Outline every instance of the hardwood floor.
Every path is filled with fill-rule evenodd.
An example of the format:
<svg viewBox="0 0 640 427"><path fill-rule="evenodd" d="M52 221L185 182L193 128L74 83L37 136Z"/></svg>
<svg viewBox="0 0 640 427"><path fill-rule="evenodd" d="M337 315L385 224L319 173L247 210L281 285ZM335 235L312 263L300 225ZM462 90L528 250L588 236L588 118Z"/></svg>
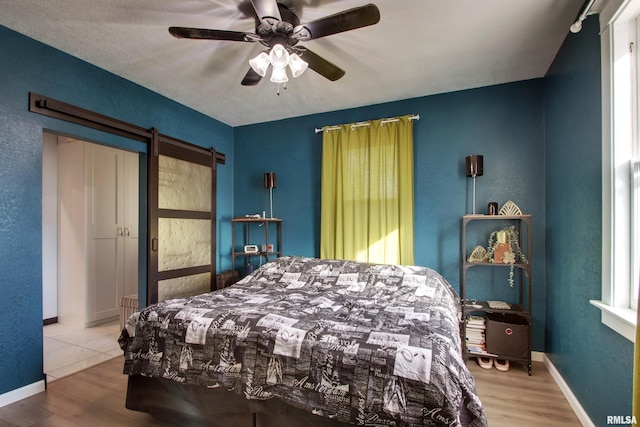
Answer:
<svg viewBox="0 0 640 427"><path fill-rule="evenodd" d="M49 383L47 391L0 408L0 427L50 426L54 427L97 426L147 426L168 427L177 425L153 418L148 414L127 410L124 405L127 376L122 374L123 357L117 357L93 367ZM559 389L542 363L534 363L533 376L529 377L525 369L514 364L508 372L500 372L494 369L486 370L479 367L475 361L470 360L467 364L476 379L478 392L486 410L490 427L577 426L581 425Z"/></svg>
<svg viewBox="0 0 640 427"><path fill-rule="evenodd" d="M533 362L533 375L529 376L525 367L518 364L512 364L507 372L502 372L493 368L489 370L481 368L475 360L468 360L467 365L476 380L476 388L485 409L490 427L509 427L513 426L524 427L577 427L582 425L552 377L542 362Z"/></svg>
<svg viewBox="0 0 640 427"><path fill-rule="evenodd" d="M175 425L154 418L147 414L129 410L124 407L127 377L122 373L124 357L119 356L87 369L49 383L46 391L6 406L0 409L0 427L19 426L85 427L90 426L102 427L129 426L159 426L166 427Z"/></svg>

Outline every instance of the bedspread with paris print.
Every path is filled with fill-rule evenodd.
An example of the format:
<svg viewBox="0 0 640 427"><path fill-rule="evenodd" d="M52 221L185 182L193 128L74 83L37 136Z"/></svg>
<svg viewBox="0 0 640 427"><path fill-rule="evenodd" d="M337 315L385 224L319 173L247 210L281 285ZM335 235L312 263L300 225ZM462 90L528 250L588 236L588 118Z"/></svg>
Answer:
<svg viewBox="0 0 640 427"><path fill-rule="evenodd" d="M456 292L439 273L424 267L371 264L339 260L324 260L300 257L281 257L264 265L234 285L219 291L188 298L167 300L134 313L128 320L119 340L125 356L124 373L169 379L181 383L225 388L249 399L277 399L302 410L350 424L368 426L487 426L486 416L475 390L475 382L464 362L459 331L461 314L460 300Z"/></svg>

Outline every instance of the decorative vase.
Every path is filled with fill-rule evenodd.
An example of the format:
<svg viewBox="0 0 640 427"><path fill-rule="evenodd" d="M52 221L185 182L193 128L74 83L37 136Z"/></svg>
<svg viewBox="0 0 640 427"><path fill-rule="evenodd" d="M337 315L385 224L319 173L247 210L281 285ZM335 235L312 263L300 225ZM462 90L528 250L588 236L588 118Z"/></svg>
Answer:
<svg viewBox="0 0 640 427"><path fill-rule="evenodd" d="M495 263L504 263L505 255L506 253L511 251L511 247L509 242L507 242L507 233L504 231L498 231L496 234L496 242L494 246L494 252L493 250L494 260Z"/></svg>

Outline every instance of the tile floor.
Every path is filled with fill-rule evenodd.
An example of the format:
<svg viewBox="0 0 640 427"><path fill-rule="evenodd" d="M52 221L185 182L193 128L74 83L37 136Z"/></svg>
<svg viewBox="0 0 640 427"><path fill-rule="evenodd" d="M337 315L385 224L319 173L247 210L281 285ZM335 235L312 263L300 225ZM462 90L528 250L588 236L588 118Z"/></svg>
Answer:
<svg viewBox="0 0 640 427"><path fill-rule="evenodd" d="M53 381L123 354L117 342L120 333L119 320L111 322L88 328L81 328L59 323L44 326L44 370L47 375L47 381Z"/></svg>

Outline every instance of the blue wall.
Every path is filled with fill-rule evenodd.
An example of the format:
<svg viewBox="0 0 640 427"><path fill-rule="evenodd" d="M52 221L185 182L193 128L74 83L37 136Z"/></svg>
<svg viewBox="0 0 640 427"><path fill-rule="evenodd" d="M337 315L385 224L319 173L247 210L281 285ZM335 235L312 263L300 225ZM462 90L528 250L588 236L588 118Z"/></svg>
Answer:
<svg viewBox="0 0 640 427"><path fill-rule="evenodd" d="M545 351L597 426L606 425L606 415L631 415L632 376L633 368L633 344L601 323L599 309L589 304L590 299L601 299L601 236L602 211L601 188L602 170L600 42L598 18L592 17L585 21L582 32L568 35L545 79L546 160L546 214L547 318Z"/></svg>
<svg viewBox="0 0 640 427"><path fill-rule="evenodd" d="M42 291L42 129L144 153L146 149L143 144L28 112L28 92L34 92L148 128L157 127L161 133L192 142L205 147L213 147L227 155L227 164L218 167L218 208L221 216L230 216L232 211L233 173L233 129L226 125L116 76L0 26L0 151L0 394L43 380ZM230 233L226 225L219 228L218 247L229 247ZM222 258L218 270L230 267Z"/></svg>
<svg viewBox="0 0 640 427"><path fill-rule="evenodd" d="M471 180L465 176L465 157L470 154L482 154L484 158L484 175L477 179L477 211L485 214L488 201L496 201L501 205L512 199L524 212L533 214L534 350L544 349L544 217L544 144L542 79L528 81L412 99L384 104L235 128L235 215L269 211L268 191L262 187L263 172L272 171L277 172L278 186L274 191L274 215L283 218L284 253L319 257L320 168L322 135L314 132L315 127L409 114L419 114L421 120L414 122L415 159L415 263L433 268L442 273L455 288L460 289L460 228L462 214L471 213ZM468 278L482 282L474 296L480 298L497 297L512 300L517 298L514 290L509 288L506 269L486 270ZM490 231L499 227L495 226L478 235L477 244L485 246ZM282 97L274 98L274 102L287 102Z"/></svg>

